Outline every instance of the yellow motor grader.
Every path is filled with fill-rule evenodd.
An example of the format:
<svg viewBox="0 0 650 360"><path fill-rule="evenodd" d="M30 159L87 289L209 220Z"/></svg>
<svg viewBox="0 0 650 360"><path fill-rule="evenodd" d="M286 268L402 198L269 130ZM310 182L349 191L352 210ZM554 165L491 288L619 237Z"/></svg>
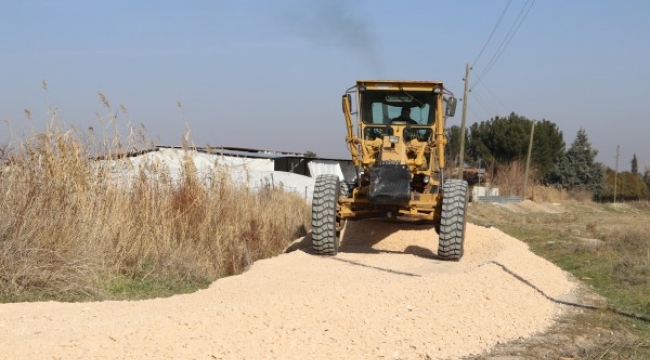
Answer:
<svg viewBox="0 0 650 360"><path fill-rule="evenodd" d="M341 221L372 218L417 219L432 223L439 233L438 258L459 261L463 255L468 195L467 181L446 178L444 173L445 119L454 115L457 101L451 92L445 89L442 82L431 81L360 80L342 96L343 111L347 127L347 142L356 171L356 176L352 182L342 182L337 175L320 175L316 178L312 206L312 246L315 254L335 256L338 252Z"/></svg>

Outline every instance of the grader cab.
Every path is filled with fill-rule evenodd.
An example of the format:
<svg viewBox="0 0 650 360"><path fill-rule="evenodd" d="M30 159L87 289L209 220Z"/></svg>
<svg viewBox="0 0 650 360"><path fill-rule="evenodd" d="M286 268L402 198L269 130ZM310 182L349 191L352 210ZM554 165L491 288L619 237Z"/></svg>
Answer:
<svg viewBox="0 0 650 360"><path fill-rule="evenodd" d="M468 186L466 181L445 178L445 119L454 115L457 99L438 81L398 81L358 80L356 85L348 89L342 97L343 111L347 127L347 142L356 171L356 176L352 182L342 182L337 175L321 175L316 178L312 207L312 245L314 253L324 255L337 255L339 245L339 235L342 221L372 218L414 219L432 223L439 234L438 255L441 259L459 261L463 255L468 194Z"/></svg>

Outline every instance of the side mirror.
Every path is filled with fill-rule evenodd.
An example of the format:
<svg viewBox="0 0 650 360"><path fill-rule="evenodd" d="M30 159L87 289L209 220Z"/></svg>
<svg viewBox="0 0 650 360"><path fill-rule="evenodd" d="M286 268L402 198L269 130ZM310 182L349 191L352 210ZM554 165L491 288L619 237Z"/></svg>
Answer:
<svg viewBox="0 0 650 360"><path fill-rule="evenodd" d="M453 96L452 96L447 99L446 100L445 116L448 117L453 117L455 113L457 103L457 99Z"/></svg>

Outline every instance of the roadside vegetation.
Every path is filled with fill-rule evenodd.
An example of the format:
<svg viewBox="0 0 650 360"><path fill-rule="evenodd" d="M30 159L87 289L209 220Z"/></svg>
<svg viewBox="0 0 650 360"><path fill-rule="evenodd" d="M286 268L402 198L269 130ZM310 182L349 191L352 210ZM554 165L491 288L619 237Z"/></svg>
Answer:
<svg viewBox="0 0 650 360"><path fill-rule="evenodd" d="M150 145L141 134L121 138L117 130L108 137L97 137L91 132L83 134L65 126L54 117L45 131L34 133L23 139L13 139L10 146L2 148L0 170L0 302L41 301L76 301L150 298L194 291L206 287L217 278L242 272L255 260L278 255L293 239L307 233L310 221L310 207L301 197L273 187L254 190L231 182L226 169L215 169L208 183L200 178L190 156L192 148L186 147L187 155L180 181L173 181L167 169L157 164L143 164L142 168L133 170L140 175L127 182L111 173L110 160L117 161L127 149L144 149ZM98 154L110 161L97 161ZM105 106L110 109L107 100L100 95Z"/></svg>
<svg viewBox="0 0 650 360"><path fill-rule="evenodd" d="M592 202L588 195L575 193L575 199L565 192L543 187L534 187L538 204L528 201L521 204L491 204L473 203L470 208L469 221L481 225L493 226L527 243L535 253L553 262L588 286L579 302L650 318L650 228L650 203L645 201L613 204ZM575 311L569 318L565 319L548 334L513 345L505 345L495 353L514 355L516 351L534 358L594 359L650 359L650 323L615 314L607 310L601 311L566 307ZM595 300L591 293L599 294Z"/></svg>
<svg viewBox="0 0 650 360"><path fill-rule="evenodd" d="M495 227L529 244L535 253L553 262L587 285L582 300L594 300L592 294L598 294L598 307L607 310L574 309L573 315L562 319L557 326L548 333L529 340L506 345L481 359L524 355L528 358L579 359L650 359L650 325L648 321L631 319L633 314L650 320L650 165L642 173L635 153L627 170L612 169L596 161L598 150L592 147L585 129L580 129L568 148L559 127L547 120L536 121L513 113L506 117L496 117L470 126L466 135L467 152L464 176L470 184L497 187L500 195L520 195L524 202L517 204L472 204L469 211L470 221ZM445 149L454 174L460 147L460 128L452 125L448 130L449 146ZM525 179L527 162L531 169ZM550 211L535 209L535 205ZM529 144L532 148L528 159Z"/></svg>
<svg viewBox="0 0 650 360"><path fill-rule="evenodd" d="M596 161L598 150L591 146L586 129L579 129L569 147L566 146L563 133L557 125L548 120L534 120L512 113L506 117L496 117L469 126L465 136L465 177L472 185L480 181L481 184L490 183L499 185L501 195L521 195L525 198L533 198L529 188L522 194L524 164L529 163L528 185L536 184L554 188L574 194L578 192L589 194L588 198L601 202L650 200L650 165L640 170L639 161L648 163L646 159L638 159L635 153L629 163L629 170L613 169ZM460 126L454 125L447 129L448 143L445 150L448 166L453 174L458 165L460 147ZM512 176L513 169L520 173L515 180ZM481 169L481 178L476 177L477 169ZM528 149L532 143L530 158L528 158Z"/></svg>

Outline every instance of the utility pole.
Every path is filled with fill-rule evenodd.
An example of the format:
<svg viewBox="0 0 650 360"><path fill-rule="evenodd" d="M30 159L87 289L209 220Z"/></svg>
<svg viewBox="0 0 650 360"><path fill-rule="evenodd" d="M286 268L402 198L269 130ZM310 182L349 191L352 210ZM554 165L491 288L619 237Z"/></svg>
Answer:
<svg viewBox="0 0 650 360"><path fill-rule="evenodd" d="M464 80L465 82L464 88L462 117L461 124L460 143L459 166L460 170L459 179L463 180L464 176L464 161L465 145L466 123L467 102L468 98L468 92L469 74L470 68L469 64L466 64L466 72Z"/></svg>
<svg viewBox="0 0 650 360"><path fill-rule="evenodd" d="M617 179L618 169L619 151L620 145L617 145L616 152L615 174L614 191L614 203L616 203L617 197Z"/></svg>
<svg viewBox="0 0 650 360"><path fill-rule="evenodd" d="M532 123L529 144L527 158L525 168L524 180L522 194L522 200L525 200L528 179L529 171L529 167L532 150L533 141L535 124L535 120L533 120Z"/></svg>

